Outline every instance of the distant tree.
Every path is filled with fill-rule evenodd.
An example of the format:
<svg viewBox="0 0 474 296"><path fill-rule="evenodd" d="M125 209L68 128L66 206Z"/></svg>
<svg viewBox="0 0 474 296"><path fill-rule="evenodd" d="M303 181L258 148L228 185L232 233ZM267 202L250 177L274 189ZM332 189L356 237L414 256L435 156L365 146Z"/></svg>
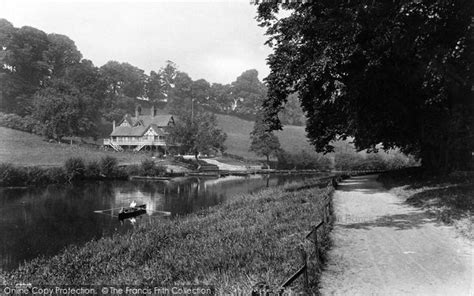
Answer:
<svg viewBox="0 0 474 296"><path fill-rule="evenodd" d="M177 72L177 67L175 63L167 59L165 67L161 68L159 72L162 77L165 89L165 93L169 93L170 89L174 87L174 83Z"/></svg>
<svg viewBox="0 0 474 296"><path fill-rule="evenodd" d="M188 109L190 110L192 108L193 92L192 94L193 81L187 73L178 71L175 76L174 81L174 86L170 92L168 98L168 104L170 111L174 114L179 114Z"/></svg>
<svg viewBox="0 0 474 296"><path fill-rule="evenodd" d="M121 63L114 61L109 61L99 69L99 72L106 85L106 95L102 114L108 120L117 120L123 117L123 115L134 109L136 98L145 96L146 92L146 83L148 79L144 71L134 66L127 63Z"/></svg>
<svg viewBox="0 0 474 296"><path fill-rule="evenodd" d="M287 100L279 114L280 121L284 124L295 125L300 126L305 124L305 118L304 113L301 107L297 94L293 93L294 94L290 94Z"/></svg>
<svg viewBox="0 0 474 296"><path fill-rule="evenodd" d="M116 61L110 61L100 67L100 71L101 75L107 84L107 92L110 97L114 97L123 93L122 91L123 83L122 67L120 63Z"/></svg>
<svg viewBox="0 0 474 296"><path fill-rule="evenodd" d="M146 96L150 101L151 102L160 102L167 98L167 94L166 89L165 82L163 79L162 73L158 73L154 71L151 71L149 76L147 77L146 86L145 85L146 91Z"/></svg>
<svg viewBox="0 0 474 296"><path fill-rule="evenodd" d="M2 109L23 115L28 113L31 105L32 96L38 89L44 85L50 74L50 69L45 57L45 53L48 49L49 43L47 36L43 31L27 26L18 29L13 27L8 21L0 18L0 83L2 87Z"/></svg>
<svg viewBox="0 0 474 296"><path fill-rule="evenodd" d="M212 110L223 113L227 113L231 110L233 101L231 97L230 98L231 88L228 84L224 85L219 83L213 83L209 91L209 99L206 105Z"/></svg>
<svg viewBox="0 0 474 296"><path fill-rule="evenodd" d="M64 35L56 34L48 34L47 38L49 42L48 48L45 53L45 58L49 65L51 76L59 78L63 77L67 68L78 64L82 58L82 54L80 52L77 48L74 42L68 37Z"/></svg>
<svg viewBox="0 0 474 296"><path fill-rule="evenodd" d="M145 91L146 75L143 70L128 63L121 63L122 70L123 80L122 94L131 98L144 97Z"/></svg>
<svg viewBox="0 0 474 296"><path fill-rule="evenodd" d="M270 156L275 155L275 157L280 150L280 143L278 137L272 132L267 124L263 120L263 115L261 116L257 116L254 126L253 130L250 135L251 143L249 150L255 153L259 156L263 156L266 157L268 167L269 166L270 160Z"/></svg>
<svg viewBox="0 0 474 296"><path fill-rule="evenodd" d="M193 82L191 86L191 94L193 99L195 100L197 104L202 105L206 105L208 100L209 100L210 90L211 86L209 82L208 82L204 79L200 79Z"/></svg>
<svg viewBox="0 0 474 296"><path fill-rule="evenodd" d="M92 99L90 97L83 95L72 85L62 80L56 80L48 87L39 91L34 95L32 116L43 124L43 133L45 137L60 140L66 136L95 136L95 120L93 117L95 111L91 103Z"/></svg>
<svg viewBox="0 0 474 296"><path fill-rule="evenodd" d="M144 71L128 63L121 63L114 61L109 61L99 69L101 73L108 85L108 93L113 96L126 96L131 98L135 98L144 96L145 92L146 74L145 76Z"/></svg>
<svg viewBox="0 0 474 296"><path fill-rule="evenodd" d="M174 126L169 128L169 142L180 144L182 152L194 154L197 161L199 153L206 154L225 151L224 143L227 136L222 130L218 128L216 117L212 113L200 112L193 115L189 112L181 115Z"/></svg>
<svg viewBox="0 0 474 296"><path fill-rule="evenodd" d="M261 109L262 103L266 95L266 88L264 84L258 79L258 71L254 69L243 72L231 85L231 96L234 102L233 108L235 112L244 115L248 115L255 116L259 109Z"/></svg>
<svg viewBox="0 0 474 296"><path fill-rule="evenodd" d="M76 87L81 93L81 94L89 96L94 99L94 104L93 108L96 108L99 112L99 109L103 107L104 101L106 94L107 88L107 84L105 80L101 75L98 68L89 60L84 59L80 61L80 62L66 68L63 78L70 83Z"/></svg>

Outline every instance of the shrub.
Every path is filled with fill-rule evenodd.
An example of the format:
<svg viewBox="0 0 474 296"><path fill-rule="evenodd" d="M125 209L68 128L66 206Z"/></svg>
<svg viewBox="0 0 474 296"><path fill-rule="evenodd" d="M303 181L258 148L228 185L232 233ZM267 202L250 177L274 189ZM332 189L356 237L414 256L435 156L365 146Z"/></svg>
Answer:
<svg viewBox="0 0 474 296"><path fill-rule="evenodd" d="M85 164L82 158L74 157L66 160L64 166L67 177L69 181L76 179L82 179L84 178L85 170Z"/></svg>
<svg viewBox="0 0 474 296"><path fill-rule="evenodd" d="M51 183L52 183L47 173L48 169L44 169L39 167L31 167L27 169L27 180L28 185L45 185Z"/></svg>
<svg viewBox="0 0 474 296"><path fill-rule="evenodd" d="M118 166L118 162L116 158L110 156L106 156L101 159L99 165L100 163L100 170L103 175L109 178L112 178L120 174Z"/></svg>
<svg viewBox="0 0 474 296"><path fill-rule="evenodd" d="M335 169L340 170L392 170L416 166L419 164L413 158L395 150L388 151L390 152L369 153L365 157L361 154L357 153L335 153Z"/></svg>
<svg viewBox="0 0 474 296"><path fill-rule="evenodd" d="M197 169L199 165L199 163L194 159L186 159L181 156L175 156L173 159L173 160L181 165L183 165L190 169Z"/></svg>
<svg viewBox="0 0 474 296"><path fill-rule="evenodd" d="M347 170L357 170L363 168L364 158L362 155L355 153L336 153L335 156L335 169L344 171Z"/></svg>
<svg viewBox="0 0 474 296"><path fill-rule="evenodd" d="M101 167L98 161L93 161L88 163L85 169L85 177L89 179L97 179L101 177Z"/></svg>
<svg viewBox="0 0 474 296"><path fill-rule="evenodd" d="M0 164L0 185L3 186L24 186L26 185L27 175L27 170L24 168L20 167L16 167L11 164L7 163L3 164Z"/></svg>
<svg viewBox="0 0 474 296"><path fill-rule="evenodd" d="M154 161L149 159L146 159L142 161L141 166L141 172L143 175L150 176L158 176L163 175L167 172L165 167L160 165L156 165Z"/></svg>
<svg viewBox="0 0 474 296"><path fill-rule="evenodd" d="M65 171L64 168L60 167L51 167L53 168L48 168L45 173L50 183L57 183L57 184L61 183L65 183L68 179Z"/></svg>
<svg viewBox="0 0 474 296"><path fill-rule="evenodd" d="M155 168L155 174L159 176L162 176L166 174L167 170L165 166L161 165L156 165Z"/></svg>
<svg viewBox="0 0 474 296"><path fill-rule="evenodd" d="M141 162L141 166L143 174L149 176L154 176L155 170L155 163L154 161L149 159L146 159Z"/></svg>
<svg viewBox="0 0 474 296"><path fill-rule="evenodd" d="M142 166L138 165L130 165L125 168L125 169L128 175L132 176L135 175L143 175L143 173Z"/></svg>
<svg viewBox="0 0 474 296"><path fill-rule="evenodd" d="M331 160L326 157L316 153L309 153L303 150L299 153L289 153L282 150L277 155L278 160L277 167L279 169L309 169L325 171L331 169Z"/></svg>
<svg viewBox="0 0 474 296"><path fill-rule="evenodd" d="M16 114L7 114L0 112L0 125L5 127L18 130L37 134L41 135L42 126L40 122L30 116L22 117Z"/></svg>

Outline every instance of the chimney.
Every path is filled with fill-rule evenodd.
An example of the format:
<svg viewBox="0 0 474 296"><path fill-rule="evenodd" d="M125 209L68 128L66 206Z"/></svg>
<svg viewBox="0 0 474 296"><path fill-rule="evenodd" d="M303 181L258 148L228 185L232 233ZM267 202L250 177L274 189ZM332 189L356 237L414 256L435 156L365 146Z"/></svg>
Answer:
<svg viewBox="0 0 474 296"><path fill-rule="evenodd" d="M152 105L151 110L151 117L154 117L155 115L155 109L154 105Z"/></svg>
<svg viewBox="0 0 474 296"><path fill-rule="evenodd" d="M113 121L113 131L115 131L116 125L116 123L114 119Z"/></svg>

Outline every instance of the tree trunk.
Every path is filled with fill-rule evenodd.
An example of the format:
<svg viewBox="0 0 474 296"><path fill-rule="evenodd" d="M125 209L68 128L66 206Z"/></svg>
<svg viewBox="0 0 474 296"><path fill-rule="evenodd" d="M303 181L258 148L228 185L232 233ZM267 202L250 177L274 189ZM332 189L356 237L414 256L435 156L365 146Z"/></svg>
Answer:
<svg viewBox="0 0 474 296"><path fill-rule="evenodd" d="M270 169L270 164L269 155L266 155L267 163L267 169Z"/></svg>
<svg viewBox="0 0 474 296"><path fill-rule="evenodd" d="M469 170L471 165L472 159L471 152L468 147L454 144L450 145L446 140L436 147L432 145L425 145L422 149L421 153L422 163L424 170L436 173L447 174L455 170Z"/></svg>

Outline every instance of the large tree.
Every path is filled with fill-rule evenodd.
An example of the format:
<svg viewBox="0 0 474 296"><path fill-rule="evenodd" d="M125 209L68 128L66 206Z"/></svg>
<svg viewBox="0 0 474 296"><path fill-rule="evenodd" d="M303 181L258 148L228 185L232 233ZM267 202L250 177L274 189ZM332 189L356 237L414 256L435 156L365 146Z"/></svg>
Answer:
<svg viewBox="0 0 474 296"><path fill-rule="evenodd" d="M74 42L68 37L64 35L56 34L48 34L48 38L49 44L47 51L45 53L45 58L49 65L51 76L60 78L64 75L67 68L74 66L78 64L82 58L82 54L80 52L77 48Z"/></svg>
<svg viewBox="0 0 474 296"><path fill-rule="evenodd" d="M242 115L249 115L252 119L261 108L263 100L266 95L266 88L264 84L258 79L258 70L252 69L244 72L239 76L236 79L231 85L231 91L230 95L234 102L233 111Z"/></svg>
<svg viewBox="0 0 474 296"><path fill-rule="evenodd" d="M146 89L146 96L150 101L151 102L156 103L161 102L166 99L167 95L166 92L165 85L162 74L159 72L151 71L149 76L147 77L145 89Z"/></svg>
<svg viewBox="0 0 474 296"><path fill-rule="evenodd" d="M168 104L170 111L174 114L182 114L183 110L190 109L195 107L193 100L194 99L192 89L193 85L193 81L189 75L185 72L177 71L173 82L173 86L169 93L168 100Z"/></svg>
<svg viewBox="0 0 474 296"><path fill-rule="evenodd" d="M183 153L192 153L197 160L199 153L206 154L218 152L223 152L225 149L224 143L227 136L222 130L218 128L217 120L214 114L204 112L200 112L193 114L188 112L184 113L181 113L175 125L169 128L169 141L173 143L179 144Z"/></svg>
<svg viewBox="0 0 474 296"><path fill-rule="evenodd" d="M51 85L34 94L32 116L40 121L43 126L43 133L45 137L60 140L66 136L95 136L96 128L96 121L94 104L92 98L83 94L76 88L68 82L63 80L55 80L50 83Z"/></svg>
<svg viewBox="0 0 474 296"><path fill-rule="evenodd" d="M471 19L474 3L468 0L428 1L411 0L395 1L355 1L337 0L286 4L264 3L258 6L260 24L267 27L268 43L275 49L268 59L271 72L266 81L269 87L268 96L264 102L267 118L275 130L281 126L277 115L289 94L297 91L307 118L307 133L317 151L328 152L333 150L332 141L350 136L355 136L355 144L358 149L374 149L379 142L386 148L399 147L405 152L414 154L422 159L423 166L436 170L463 168L468 164L473 143L473 126L474 102L472 89L473 73L472 63L474 54ZM277 12L282 8L290 10L291 15L279 19Z"/></svg>
<svg viewBox="0 0 474 296"><path fill-rule="evenodd" d="M14 28L12 24L3 19L0 19L0 71L2 99L2 104L0 107L8 112L13 112L21 114L27 114L31 103L31 97L38 89L44 85L50 74L50 68L45 58L45 53L48 49L49 43L47 36L44 32L34 28L26 26L21 28Z"/></svg>

